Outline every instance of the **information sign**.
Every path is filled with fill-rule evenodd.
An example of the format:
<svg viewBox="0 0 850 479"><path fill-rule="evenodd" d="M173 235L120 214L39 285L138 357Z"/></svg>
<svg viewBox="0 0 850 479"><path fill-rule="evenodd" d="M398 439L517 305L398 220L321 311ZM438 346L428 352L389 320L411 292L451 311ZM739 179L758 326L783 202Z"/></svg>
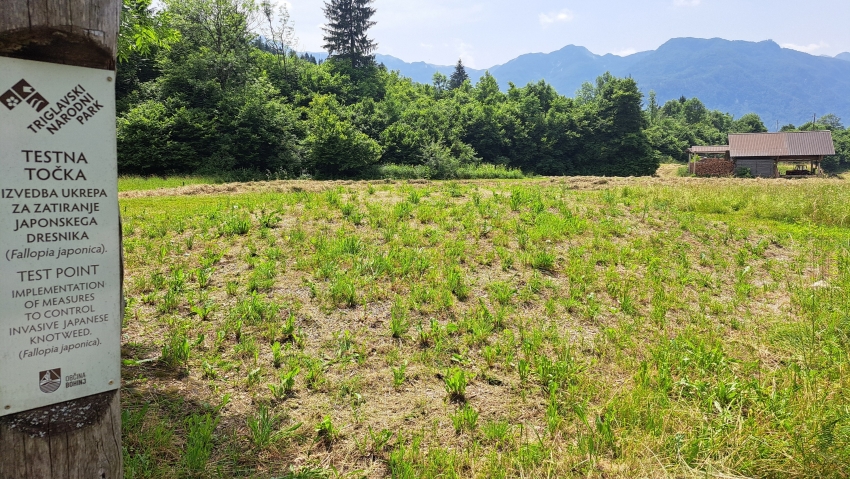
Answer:
<svg viewBox="0 0 850 479"><path fill-rule="evenodd" d="M0 412L2 416L117 389L120 385L120 246L117 177L114 72L0 57L0 256Z"/></svg>

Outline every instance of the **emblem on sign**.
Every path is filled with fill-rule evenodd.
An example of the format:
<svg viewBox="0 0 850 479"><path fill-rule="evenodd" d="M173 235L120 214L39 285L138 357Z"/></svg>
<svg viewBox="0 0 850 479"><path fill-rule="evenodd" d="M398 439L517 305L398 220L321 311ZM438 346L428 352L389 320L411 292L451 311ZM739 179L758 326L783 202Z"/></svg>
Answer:
<svg viewBox="0 0 850 479"><path fill-rule="evenodd" d="M49 394L58 390L61 385L61 368L60 368L39 372L39 386L42 392Z"/></svg>
<svg viewBox="0 0 850 479"><path fill-rule="evenodd" d="M38 112L41 112L50 103L32 87L27 81L22 79L10 89L0 95L0 100L10 111L24 101Z"/></svg>

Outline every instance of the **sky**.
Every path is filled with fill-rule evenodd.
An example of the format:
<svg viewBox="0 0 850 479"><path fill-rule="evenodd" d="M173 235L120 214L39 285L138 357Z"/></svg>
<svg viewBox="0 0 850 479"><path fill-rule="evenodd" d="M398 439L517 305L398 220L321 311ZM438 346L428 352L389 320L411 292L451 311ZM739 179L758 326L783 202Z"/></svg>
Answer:
<svg viewBox="0 0 850 479"><path fill-rule="evenodd" d="M784 47L819 55L833 56L850 50L850 0L821 0L812 3L799 0L586 0L580 1L534 0L514 1L500 0L375 0L373 6L377 11L373 19L378 23L368 33L379 44L378 53L391 55L408 62L420 61L451 66L460 58L469 67L481 69L504 63L524 53L551 52L570 44L582 46L597 54L610 53L620 55L655 49L671 38L690 37L755 41L772 40ZM300 51L322 52L323 0L277 0L288 5Z"/></svg>

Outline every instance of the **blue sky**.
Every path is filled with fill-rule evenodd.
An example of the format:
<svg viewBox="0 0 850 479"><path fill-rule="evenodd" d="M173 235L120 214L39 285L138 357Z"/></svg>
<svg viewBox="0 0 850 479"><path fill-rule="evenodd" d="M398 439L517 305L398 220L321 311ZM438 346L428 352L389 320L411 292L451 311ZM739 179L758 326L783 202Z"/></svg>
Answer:
<svg viewBox="0 0 850 479"><path fill-rule="evenodd" d="M771 39L783 46L819 55L833 55L850 50L850 0L821 0L817 2L790 0L599 0L592 1L517 0L375 0L377 25L369 32L379 44L379 53L392 55L409 62L418 61L448 65L460 58L471 67L484 68L503 63L523 53L550 52L570 44L585 46L596 54L612 53L622 55L656 48L669 39L676 37L723 38L733 40L761 41ZM298 49L304 51L321 51L323 15L322 10L323 0L286 0L300 45Z"/></svg>

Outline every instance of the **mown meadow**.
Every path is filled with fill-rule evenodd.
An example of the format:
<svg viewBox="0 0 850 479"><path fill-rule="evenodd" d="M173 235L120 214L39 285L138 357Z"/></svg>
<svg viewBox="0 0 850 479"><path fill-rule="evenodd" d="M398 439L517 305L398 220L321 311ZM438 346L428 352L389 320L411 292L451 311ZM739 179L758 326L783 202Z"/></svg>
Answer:
<svg viewBox="0 0 850 479"><path fill-rule="evenodd" d="M790 181L676 178L547 178L524 180L433 182L280 182L195 186L122 194L127 304L122 345L125 469L127 478L506 477L845 477L850 474L850 188L843 180Z"/></svg>

